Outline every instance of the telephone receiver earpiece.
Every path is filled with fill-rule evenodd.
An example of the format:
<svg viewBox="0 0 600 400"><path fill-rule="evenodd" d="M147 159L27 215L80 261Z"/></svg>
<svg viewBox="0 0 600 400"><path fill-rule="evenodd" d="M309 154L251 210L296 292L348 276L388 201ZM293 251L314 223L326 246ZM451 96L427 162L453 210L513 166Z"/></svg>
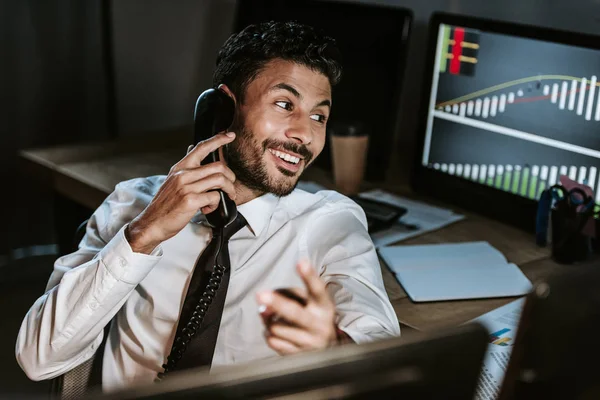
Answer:
<svg viewBox="0 0 600 400"><path fill-rule="evenodd" d="M233 122L235 110L235 104L233 99L222 90L211 88L203 92L198 98L196 102L194 114L194 145L219 133L227 130ZM226 226L233 222L237 216L237 210L235 202L229 198L229 196L221 190L217 190L220 195L220 200L218 208L214 211L206 215L207 222L213 228L221 228ZM210 153L201 163L201 165L220 161L219 151L217 150Z"/></svg>

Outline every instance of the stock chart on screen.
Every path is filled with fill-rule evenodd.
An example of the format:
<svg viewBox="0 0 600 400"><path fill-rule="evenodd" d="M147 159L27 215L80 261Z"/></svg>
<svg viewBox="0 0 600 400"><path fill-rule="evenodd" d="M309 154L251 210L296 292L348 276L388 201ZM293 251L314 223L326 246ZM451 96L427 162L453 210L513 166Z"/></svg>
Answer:
<svg viewBox="0 0 600 400"><path fill-rule="evenodd" d="M538 199L542 190L558 182L559 176L563 175L592 187L597 194L596 201L600 200L600 51L587 48L442 24L438 33L435 65L422 164L430 168L532 199Z"/></svg>

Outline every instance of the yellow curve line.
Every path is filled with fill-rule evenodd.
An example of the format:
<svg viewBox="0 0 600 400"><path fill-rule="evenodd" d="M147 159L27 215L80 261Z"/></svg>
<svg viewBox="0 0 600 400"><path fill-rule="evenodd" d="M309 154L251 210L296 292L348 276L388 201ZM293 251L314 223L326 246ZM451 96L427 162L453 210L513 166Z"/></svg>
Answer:
<svg viewBox="0 0 600 400"><path fill-rule="evenodd" d="M523 78L500 84L484 89L441 103L437 104L436 107L443 107L447 105L451 105L458 103L493 92L499 90L512 86L523 83L540 80L548 80L552 79L559 80L568 80L570 81L575 80L580 81L583 79L581 78L563 75L541 75L539 76L535 76ZM595 85L600 87L600 81Z"/></svg>

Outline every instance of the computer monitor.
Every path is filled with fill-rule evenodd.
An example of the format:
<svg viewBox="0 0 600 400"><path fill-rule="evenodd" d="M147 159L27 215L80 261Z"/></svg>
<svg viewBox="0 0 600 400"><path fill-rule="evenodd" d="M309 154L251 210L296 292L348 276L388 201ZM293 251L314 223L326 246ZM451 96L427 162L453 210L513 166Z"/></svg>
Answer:
<svg viewBox="0 0 600 400"><path fill-rule="evenodd" d="M597 133L600 125L600 41L598 37L537 27L441 13L436 13L431 18L426 75L424 84L420 134L412 182L414 189L455 203L477 212L482 212L531 231L535 229L536 202L542 190L556 183L561 174L591 186L597 193L596 198L600 200L600 137Z"/></svg>
<svg viewBox="0 0 600 400"><path fill-rule="evenodd" d="M225 368L220 371L209 374L193 371L175 374L158 384L131 389L98 397L103 400L115 399L196 398L216 398L231 399L254 398L319 399L343 398L466 399L473 398L488 338L487 330L481 325L474 323L429 335L415 334L412 339L400 337L359 345L346 345L320 352L309 352Z"/></svg>
<svg viewBox="0 0 600 400"><path fill-rule="evenodd" d="M363 125L370 135L367 153L365 178L371 181L382 181L389 164L398 115L399 94L401 89L401 81L404 71L406 46L412 19L412 12L406 8L342 1L304 0L300 1L280 0L238 0L233 31L238 32L250 24L268 21L288 21L292 20L310 25L335 38L342 55L343 73L341 81L333 90L333 105L331 117L328 123L328 132L337 125ZM332 164L329 141L326 141L325 148L313 164L325 170L331 172Z"/></svg>
<svg viewBox="0 0 600 400"><path fill-rule="evenodd" d="M597 342L597 334L600 330L600 262L590 265L569 266L549 278L538 281L533 291L528 295L522 312L516 337L499 397L500 400L550 399L600 399L600 347Z"/></svg>

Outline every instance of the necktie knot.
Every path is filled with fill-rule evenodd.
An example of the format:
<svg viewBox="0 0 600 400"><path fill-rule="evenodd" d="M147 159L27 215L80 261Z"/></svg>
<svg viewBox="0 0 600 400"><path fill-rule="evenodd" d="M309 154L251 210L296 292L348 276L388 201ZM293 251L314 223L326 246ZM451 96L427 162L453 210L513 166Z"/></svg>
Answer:
<svg viewBox="0 0 600 400"><path fill-rule="evenodd" d="M223 233L224 240L227 241L236 233L244 227L247 223L246 219L244 218L242 214L238 211L235 219L228 225L224 227L222 231ZM221 230L217 229L213 229L213 236L219 236Z"/></svg>

